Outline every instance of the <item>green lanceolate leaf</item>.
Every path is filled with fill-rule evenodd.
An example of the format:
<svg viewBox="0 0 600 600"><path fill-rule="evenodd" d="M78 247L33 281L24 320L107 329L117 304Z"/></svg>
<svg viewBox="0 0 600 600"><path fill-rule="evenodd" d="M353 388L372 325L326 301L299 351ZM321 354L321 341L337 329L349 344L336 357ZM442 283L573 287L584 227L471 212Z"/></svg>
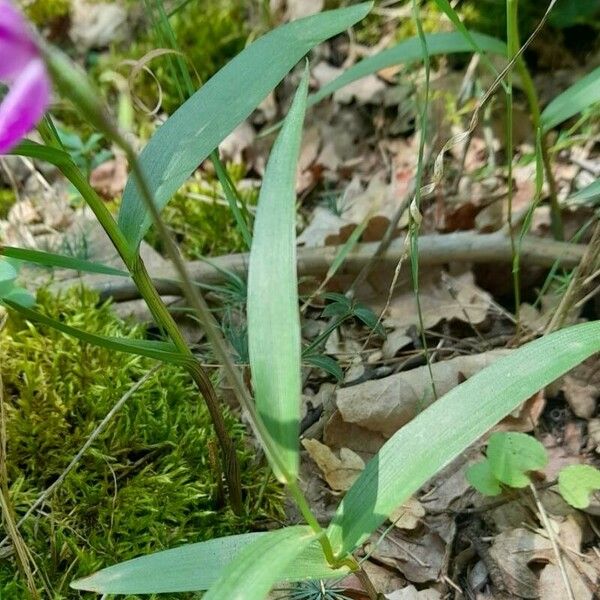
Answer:
<svg viewBox="0 0 600 600"><path fill-rule="evenodd" d="M281 26L252 43L207 82L159 128L141 154L140 161L157 206L161 210L177 190L198 166L238 124L242 122L305 54L322 41L345 30L364 17L371 9L372 3L364 3L347 8L321 13ZM151 221L134 178L130 177L125 189L119 216L119 224L132 249L136 248L150 226Z"/></svg>
<svg viewBox="0 0 600 600"><path fill-rule="evenodd" d="M564 92L551 101L541 114L541 126L545 132L579 113L590 106L600 101L600 66L570 87Z"/></svg>
<svg viewBox="0 0 600 600"><path fill-rule="evenodd" d="M298 472L301 379L300 372L301 340L297 289L295 188L297 167L308 86L308 70L306 70L282 129L275 143L267 165L259 198L249 262L247 307L249 356L257 409L276 447L276 452L287 473L282 473L275 469L278 478L295 480Z"/></svg>
<svg viewBox="0 0 600 600"><path fill-rule="evenodd" d="M322 87L319 91L309 97L308 105L311 106L338 90L351 83L366 76L377 72L384 68L399 64L406 64L423 59L423 51L420 39L416 36L359 62L331 82ZM482 34L471 32L471 40L465 38L461 33L455 32L448 33L433 33L425 36L429 55L460 53L473 51L472 41L483 51L504 56L507 52L505 43L493 37Z"/></svg>
<svg viewBox="0 0 600 600"><path fill-rule="evenodd" d="M0 303L14 310L32 322L38 322L53 328L82 341L98 346L117 351L144 356L169 363L178 364L185 364L189 358L179 353L171 343L151 340L139 340L123 338L116 338L92 334L65 324L42 313L31 309L19 302L17 298L11 299L10 294L0 299Z"/></svg>
<svg viewBox="0 0 600 600"><path fill-rule="evenodd" d="M241 550L234 560L225 567L220 577L211 587L202 600L264 600L272 586L286 576L287 568L292 562L297 560L302 551L317 539L309 527L303 526L296 526L266 533Z"/></svg>
<svg viewBox="0 0 600 600"><path fill-rule="evenodd" d="M262 532L257 532L214 539L159 552L133 559L101 570L85 578L72 582L71 587L103 594L142 594L199 591L209 589L221 576L224 569L239 553L245 547L267 534ZM303 549L297 560L286 568L285 573L279 580L294 581L309 579L323 579L340 577L349 572L347 568L332 570L326 562L321 547L316 540Z"/></svg>
<svg viewBox="0 0 600 600"><path fill-rule="evenodd" d="M0 248L0 253L6 257L24 261L47 267L55 267L71 269L84 272L103 274L118 276L130 276L127 272L99 263L53 253L7 246L4 246Z"/></svg>
<svg viewBox="0 0 600 600"><path fill-rule="evenodd" d="M431 477L531 395L600 349L600 320L569 327L529 343L498 360L446 394L397 432L371 461L342 501L327 533L338 557L350 552L366 539L389 515L393 510L415 492Z"/></svg>

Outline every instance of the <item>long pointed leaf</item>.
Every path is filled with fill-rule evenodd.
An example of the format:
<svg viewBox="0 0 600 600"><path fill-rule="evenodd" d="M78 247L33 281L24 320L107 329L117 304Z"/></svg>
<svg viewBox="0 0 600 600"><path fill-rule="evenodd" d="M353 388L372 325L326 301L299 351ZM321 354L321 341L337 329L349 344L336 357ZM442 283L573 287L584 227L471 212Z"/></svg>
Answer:
<svg viewBox="0 0 600 600"><path fill-rule="evenodd" d="M31 321L41 323L87 343L113 350L144 356L173 364L185 364L187 358L179 353L171 343L151 340L139 340L124 338L117 338L92 334L70 326L44 314L12 301L6 296L0 303L6 305Z"/></svg>
<svg viewBox="0 0 600 600"><path fill-rule="evenodd" d="M551 101L542 112L541 119L542 128L546 131L556 126L587 108L593 104L600 102L600 66L586 76L579 80L565 91Z"/></svg>
<svg viewBox="0 0 600 600"><path fill-rule="evenodd" d="M9 246L2 246L0 249L0 255L19 260L28 262L47 267L55 267L71 269L84 272L96 273L117 276L130 276L127 272L103 264L58 254L29 249L18 248Z"/></svg>
<svg viewBox="0 0 600 600"><path fill-rule="evenodd" d="M186 102L159 128L141 154L140 161L158 208L162 210L172 196L198 166L238 124L242 122L305 54L322 41L343 31L366 16L373 4L365 3L351 7L322 13L281 26L252 43L214 76ZM119 216L119 224L132 248L136 248L150 226L151 221L134 179L130 177L125 189Z"/></svg>
<svg viewBox="0 0 600 600"><path fill-rule="evenodd" d="M308 70L306 70L282 129L273 147L266 170L259 198L249 263L247 310L248 324L249 357L257 409L276 446L278 456L286 471L282 473L275 469L277 477L284 481L297 476L299 461L299 436L301 383L300 370L301 343L296 270L295 207L296 198L295 191L296 174L308 87Z"/></svg>
<svg viewBox="0 0 600 600"><path fill-rule="evenodd" d="M442 397L397 432L370 462L342 501L328 531L334 552L343 555L355 549L386 519L393 510L415 492L431 477L530 396L596 352L600 351L600 320L564 329L529 343L500 359Z"/></svg>
<svg viewBox="0 0 600 600"><path fill-rule="evenodd" d="M288 565L294 561L316 538L310 527L298 526L285 528L267 533L241 550L234 560L226 566L220 578L216 581L203 598L205 600L263 600L271 588L286 572Z"/></svg>
<svg viewBox="0 0 600 600"><path fill-rule="evenodd" d="M600 202L600 178L570 196L566 201L566 203L583 204L590 204L595 205Z"/></svg>
<svg viewBox="0 0 600 600"><path fill-rule="evenodd" d="M324 86L317 92L309 97L308 105L312 106L341 88L357 80L391 66L399 64L415 62L423 59L423 50L420 39L415 36L381 52L359 62L347 70L340 76ZM471 40L467 39L459 32L445 32L425 35L429 56L454 53L473 52L473 42L483 51L504 56L507 52L505 43L495 38L471 31Z"/></svg>
<svg viewBox="0 0 600 600"><path fill-rule="evenodd" d="M105 594L141 594L198 591L209 589L219 578L224 569L238 554L243 548L267 534L263 531L220 538L182 546L133 559L101 570L89 576L73 582L70 587ZM323 579L343 576L348 572L347 568L332 570L326 563L320 544L314 540L309 546L303 549L297 560L287 568L280 580L299 581L307 579Z"/></svg>

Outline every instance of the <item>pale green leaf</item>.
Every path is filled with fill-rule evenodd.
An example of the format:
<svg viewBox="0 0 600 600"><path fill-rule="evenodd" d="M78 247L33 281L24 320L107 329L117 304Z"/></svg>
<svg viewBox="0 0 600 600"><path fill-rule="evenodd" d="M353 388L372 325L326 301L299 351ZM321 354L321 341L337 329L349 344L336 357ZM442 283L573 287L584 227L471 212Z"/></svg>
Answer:
<svg viewBox="0 0 600 600"><path fill-rule="evenodd" d="M590 502L589 497L591 493L600 490L600 471L591 465L572 465L566 467L560 471L558 478L559 488L560 493L566 502L575 508L582 509L586 508Z"/></svg>
<svg viewBox="0 0 600 600"><path fill-rule="evenodd" d="M406 64L423 59L423 50L420 39L415 36L359 62L345 71L342 75L325 85L317 92L309 97L308 105L311 106L345 86L357 80L379 71L384 68L399 64ZM444 54L473 52L472 41L483 51L504 56L507 52L505 43L493 37L482 34L471 32L472 40L466 39L461 33L455 32L427 34L425 37L429 56Z"/></svg>
<svg viewBox="0 0 600 600"><path fill-rule="evenodd" d="M600 351L600 320L567 328L531 342L501 358L460 385L434 403L397 432L371 461L344 498L328 530L334 551L339 555L344 555L358 546L401 504L430 478L530 396L596 352Z"/></svg>
<svg viewBox="0 0 600 600"><path fill-rule="evenodd" d="M308 87L308 70L306 70L282 129L275 143L267 165L259 197L249 262L247 310L249 358L257 409L275 445L279 460L286 472L282 473L274 466L277 477L283 481L296 479L299 462L299 435L301 380L300 371L301 340L297 290L295 190L297 167Z"/></svg>
<svg viewBox="0 0 600 600"><path fill-rule="evenodd" d="M600 178L570 196L566 201L566 203L597 205L600 201Z"/></svg>
<svg viewBox="0 0 600 600"><path fill-rule="evenodd" d="M284 578L290 564L297 561L300 554L316 540L315 535L309 527L303 526L295 526L268 532L243 548L237 555L223 570L220 577L211 587L202 600L264 600L269 591L274 584Z"/></svg>
<svg viewBox="0 0 600 600"><path fill-rule="evenodd" d="M162 210L172 196L199 165L237 125L245 119L303 56L324 40L345 30L364 17L371 9L372 3L364 3L354 6L317 14L282 26L268 33L248 46L205 84L170 117L157 131L141 153L140 161L158 209ZM136 248L150 226L151 220L134 178L130 177L125 189L119 216L119 224L132 249Z"/></svg>
<svg viewBox="0 0 600 600"><path fill-rule="evenodd" d="M221 576L226 565L234 559L241 549L267 534L263 532L257 532L220 538L187 545L139 557L101 570L89 576L71 583L72 588L106 594L141 594L198 591L210 588ZM281 580L295 581L341 577L348 572L347 568L332 570L326 563L320 544L314 540L309 546L304 548L296 561L287 567Z"/></svg>
<svg viewBox="0 0 600 600"><path fill-rule="evenodd" d="M573 85L550 102L543 111L541 117L541 124L544 131L549 130L594 104L600 101L600 66L586 76L580 79Z"/></svg>
<svg viewBox="0 0 600 600"><path fill-rule="evenodd" d="M489 461L487 459L471 465L466 470L465 475L468 482L478 491L482 494L488 496L495 496L503 492L499 482L494 475L491 470Z"/></svg>
<svg viewBox="0 0 600 600"><path fill-rule="evenodd" d="M489 439L486 453L491 471L498 481L511 487L518 488L527 486L530 482L528 472L542 469L548 463L548 457L544 446L535 438L524 433L512 432L496 432L491 435Z"/></svg>

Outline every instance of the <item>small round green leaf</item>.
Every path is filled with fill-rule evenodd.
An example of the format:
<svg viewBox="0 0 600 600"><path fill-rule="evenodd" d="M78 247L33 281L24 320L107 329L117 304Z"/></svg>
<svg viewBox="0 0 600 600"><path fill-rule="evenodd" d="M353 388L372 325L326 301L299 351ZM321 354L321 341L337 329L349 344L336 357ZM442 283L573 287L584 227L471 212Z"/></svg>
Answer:
<svg viewBox="0 0 600 600"><path fill-rule="evenodd" d="M466 470L465 475L469 483L478 491L482 494L488 496L494 496L499 495L502 491L500 483L492 472L489 461L485 460L471 465Z"/></svg>
<svg viewBox="0 0 600 600"><path fill-rule="evenodd" d="M534 438L526 434L510 432L511 433L499 432L491 435L488 443L487 456L491 470L496 479L510 487L519 488L527 486L531 481L526 472L542 469L548 462L547 454L543 445Z"/></svg>
<svg viewBox="0 0 600 600"><path fill-rule="evenodd" d="M559 491L565 501L575 508L581 509L586 508L589 504L589 497L592 492L600 489L600 471L591 465L570 465L561 470L558 477Z"/></svg>

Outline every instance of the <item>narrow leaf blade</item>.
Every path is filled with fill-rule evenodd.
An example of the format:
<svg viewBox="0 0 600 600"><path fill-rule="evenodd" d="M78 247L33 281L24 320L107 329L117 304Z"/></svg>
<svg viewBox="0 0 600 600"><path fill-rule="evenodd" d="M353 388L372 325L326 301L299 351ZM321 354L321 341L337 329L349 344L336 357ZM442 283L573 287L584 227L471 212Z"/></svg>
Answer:
<svg viewBox="0 0 600 600"><path fill-rule="evenodd" d="M321 100L347 85L366 76L377 72L384 68L399 64L406 64L423 59L423 51L420 39L415 36L357 63L331 82L324 86L317 92L309 97L308 105L312 106ZM471 40L465 38L461 33L454 32L434 33L425 36L429 55L432 55L473 52L472 41L483 51L506 56L506 45L501 40L482 34L471 32Z"/></svg>
<svg viewBox="0 0 600 600"><path fill-rule="evenodd" d="M54 253L8 246L4 246L0 248L0 253L6 257L24 261L47 267L55 267L71 269L84 272L94 273L126 277L130 275L126 272L103 264Z"/></svg>
<svg viewBox="0 0 600 600"><path fill-rule="evenodd" d="M342 501L328 531L334 552L339 555L344 555L360 545L388 516L393 510L415 492L431 477L531 395L596 352L600 351L600 320L563 329L527 344L478 373L437 401L398 431L371 461Z"/></svg>
<svg viewBox="0 0 600 600"><path fill-rule="evenodd" d="M249 353L257 410L273 440L286 473L276 472L277 477L283 480L296 478L299 464L299 436L301 383L300 370L301 342L296 270L295 193L296 172L308 89L308 71L306 70L282 129L274 145L266 170L259 198L249 263L247 308Z"/></svg>
<svg viewBox="0 0 600 600"><path fill-rule="evenodd" d="M541 124L544 131L547 131L579 113L590 106L600 101L600 66L586 76L579 80L565 91L550 102L543 111L541 117Z"/></svg>
<svg viewBox="0 0 600 600"><path fill-rule="evenodd" d="M350 7L321 13L282 26L270 32L251 44L223 68L186 102L159 128L141 154L140 161L158 208L162 210L171 197L199 165L237 125L241 123L307 52L324 40L345 30L364 17L371 9L372 3L364 3ZM125 189L119 216L119 225L132 248L136 248L149 228L151 221L134 178L130 177Z"/></svg>
<svg viewBox="0 0 600 600"><path fill-rule="evenodd" d="M139 557L101 570L87 577L74 581L71 585L74 589L90 591L103 594L143 594L199 591L209 589L221 576L224 569L239 553L242 549L266 534L262 531L225 537L187 545ZM332 570L328 565L318 542L313 540L301 553L296 561L288 566L281 580L292 581L299 581L307 579L324 579L344 576L348 572L347 568Z"/></svg>
<svg viewBox="0 0 600 600"><path fill-rule="evenodd" d="M221 575L203 598L207 600L263 600L271 588L285 573L289 564L293 561L316 539L314 534L307 526L299 526L286 528L267 533L242 549L232 562L225 567Z"/></svg>

